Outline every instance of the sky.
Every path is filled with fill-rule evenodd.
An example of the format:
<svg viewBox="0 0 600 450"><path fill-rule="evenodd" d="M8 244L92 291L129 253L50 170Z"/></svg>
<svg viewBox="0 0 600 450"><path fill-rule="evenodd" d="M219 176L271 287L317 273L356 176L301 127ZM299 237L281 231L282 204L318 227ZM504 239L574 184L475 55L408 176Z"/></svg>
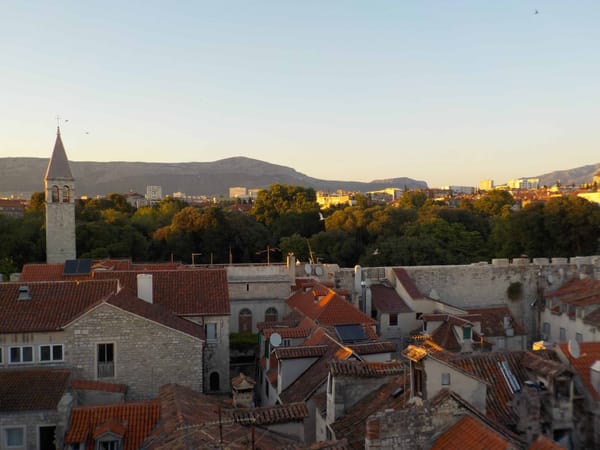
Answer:
<svg viewBox="0 0 600 450"><path fill-rule="evenodd" d="M209 162L239 155L290 167L315 179L363 181L403 177L426 181L432 188L448 185L475 186L485 178L501 184L510 179L600 163L600 1L530 0L415 0L133 1L4 0L0 8L0 157L49 157L53 147L58 117L68 158L73 161Z"/></svg>

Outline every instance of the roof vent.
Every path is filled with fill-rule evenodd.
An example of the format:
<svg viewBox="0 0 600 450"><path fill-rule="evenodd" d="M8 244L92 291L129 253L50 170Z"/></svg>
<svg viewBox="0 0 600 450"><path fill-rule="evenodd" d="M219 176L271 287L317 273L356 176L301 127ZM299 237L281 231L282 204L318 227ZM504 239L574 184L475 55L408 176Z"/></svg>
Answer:
<svg viewBox="0 0 600 450"><path fill-rule="evenodd" d="M20 285L19 288L18 300L21 301L31 300L31 296L28 285Z"/></svg>

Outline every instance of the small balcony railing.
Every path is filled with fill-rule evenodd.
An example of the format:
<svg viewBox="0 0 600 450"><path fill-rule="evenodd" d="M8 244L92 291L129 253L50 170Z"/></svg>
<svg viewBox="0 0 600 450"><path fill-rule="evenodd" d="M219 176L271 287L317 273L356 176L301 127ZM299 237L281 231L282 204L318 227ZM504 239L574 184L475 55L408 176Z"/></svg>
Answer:
<svg viewBox="0 0 600 450"><path fill-rule="evenodd" d="M114 362L110 361L112 362L98 362L98 378L101 378L114 377Z"/></svg>

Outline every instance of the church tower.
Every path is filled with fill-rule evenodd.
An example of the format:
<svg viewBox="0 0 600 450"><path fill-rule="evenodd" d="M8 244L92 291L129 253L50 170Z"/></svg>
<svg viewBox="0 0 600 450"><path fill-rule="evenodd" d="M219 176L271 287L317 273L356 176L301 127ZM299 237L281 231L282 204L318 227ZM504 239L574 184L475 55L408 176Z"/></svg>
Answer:
<svg viewBox="0 0 600 450"><path fill-rule="evenodd" d="M61 137L59 128L57 128L57 135L54 149L45 174L46 241L47 263L63 263L67 260L76 258L75 211L75 185Z"/></svg>

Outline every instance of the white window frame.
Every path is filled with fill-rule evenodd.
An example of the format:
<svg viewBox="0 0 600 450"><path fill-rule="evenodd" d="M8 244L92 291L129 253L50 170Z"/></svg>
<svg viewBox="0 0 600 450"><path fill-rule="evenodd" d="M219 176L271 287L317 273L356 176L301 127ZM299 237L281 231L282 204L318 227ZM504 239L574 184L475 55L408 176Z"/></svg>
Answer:
<svg viewBox="0 0 600 450"><path fill-rule="evenodd" d="M449 373L442 373L441 376L441 385L444 386L450 386L451 384L451 374Z"/></svg>
<svg viewBox="0 0 600 450"><path fill-rule="evenodd" d="M26 345L28 346L10 346L9 349L9 364L33 364L35 361L35 354L33 346ZM31 350L31 360L29 361L23 361L23 349L26 348L30 348ZM12 358L12 349L19 349L19 361L13 361Z"/></svg>
<svg viewBox="0 0 600 450"><path fill-rule="evenodd" d="M205 322L204 326L207 342L214 343L219 341L218 324L217 322ZM208 331L209 327L214 327L214 337L209 337L209 335Z"/></svg>
<svg viewBox="0 0 600 450"><path fill-rule="evenodd" d="M64 344L43 344L38 346L38 354L39 362L44 364L55 362L64 362ZM42 348L49 347L50 353L50 359L42 359ZM54 359L54 347L61 347L61 359Z"/></svg>
<svg viewBox="0 0 600 450"><path fill-rule="evenodd" d="M27 442L26 443L27 438L26 433L26 425L9 425L11 426L6 426L2 428L2 443L5 448L10 449L15 449L26 448ZM8 430L12 430L14 429L20 429L22 433L21 432L22 440L22 445L8 445L8 436L7 434Z"/></svg>

